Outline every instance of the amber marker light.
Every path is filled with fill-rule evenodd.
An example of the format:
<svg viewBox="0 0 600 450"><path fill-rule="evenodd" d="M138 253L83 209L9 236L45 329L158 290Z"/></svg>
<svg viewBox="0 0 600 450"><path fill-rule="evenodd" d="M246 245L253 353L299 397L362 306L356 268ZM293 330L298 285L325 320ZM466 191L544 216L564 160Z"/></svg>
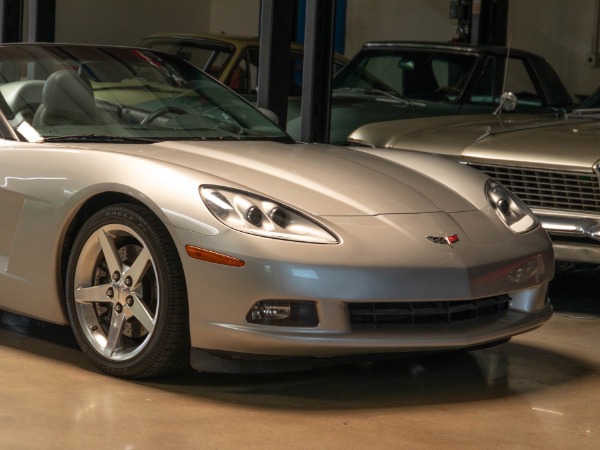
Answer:
<svg viewBox="0 0 600 450"><path fill-rule="evenodd" d="M220 264L237 267L243 267L245 264L245 262L237 258L209 250L197 247L190 245L186 245L186 251L189 256L196 259L213 263Z"/></svg>

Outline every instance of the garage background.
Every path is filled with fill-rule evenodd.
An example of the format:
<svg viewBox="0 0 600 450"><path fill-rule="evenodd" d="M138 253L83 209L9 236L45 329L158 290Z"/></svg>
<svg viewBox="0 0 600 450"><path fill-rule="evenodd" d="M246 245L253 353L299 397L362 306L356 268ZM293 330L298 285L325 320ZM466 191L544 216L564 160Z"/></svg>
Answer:
<svg viewBox="0 0 600 450"><path fill-rule="evenodd" d="M156 0L56 0L56 41L88 43L134 45L145 35L160 32L220 33L240 35L257 36L259 32L260 0L179 0L175 2ZM599 0L580 0L568 2L561 0L509 0L508 17L508 32L513 47L533 52L543 56L551 63L572 93L586 96L598 86L599 63L598 50ZM457 21L449 17L449 0L347 0L345 4L346 26L344 54L351 57L367 40L407 40L448 41L454 36Z"/></svg>
<svg viewBox="0 0 600 450"><path fill-rule="evenodd" d="M560 274L550 294L564 306L549 323L536 332L523 335L502 346L466 353L415 357L372 364L360 364L307 373L253 377L190 373L164 379L129 381L112 378L93 370L78 348L69 327L61 327L0 311L0 400L0 449L159 448L262 449L483 449L599 449L600 360L598 350L598 272ZM55 41L133 45L146 35L161 32L221 33L258 36L260 0L38 0L47 4L55 1ZM585 96L598 86L597 47L600 0L509 0L508 27L513 47L538 53L550 62L573 93ZM449 18L449 0L346 0L344 53L351 57L367 40L451 40L458 21ZM582 299L594 314L572 312L573 298ZM22 14L27 28L28 1Z"/></svg>

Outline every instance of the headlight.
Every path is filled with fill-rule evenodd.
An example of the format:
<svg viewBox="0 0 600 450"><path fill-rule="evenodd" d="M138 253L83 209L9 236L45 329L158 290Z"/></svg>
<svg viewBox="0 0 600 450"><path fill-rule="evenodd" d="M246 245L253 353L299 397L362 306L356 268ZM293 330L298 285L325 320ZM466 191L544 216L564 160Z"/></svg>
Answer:
<svg viewBox="0 0 600 450"><path fill-rule="evenodd" d="M513 193L495 180L491 179L486 183L486 195L490 203L502 221L515 233L524 233L536 227L538 223L538 220L525 204Z"/></svg>
<svg viewBox="0 0 600 450"><path fill-rule="evenodd" d="M266 237L289 240L314 243L339 243L338 239L330 232L313 220L300 213L278 203L270 199L246 192L218 186L200 186L200 194L205 204L211 213L224 224L236 230Z"/></svg>

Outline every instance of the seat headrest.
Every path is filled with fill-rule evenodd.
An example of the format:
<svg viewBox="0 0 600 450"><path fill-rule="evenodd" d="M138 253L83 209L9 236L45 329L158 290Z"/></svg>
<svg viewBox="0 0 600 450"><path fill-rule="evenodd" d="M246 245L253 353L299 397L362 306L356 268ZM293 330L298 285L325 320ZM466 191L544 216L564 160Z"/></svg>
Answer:
<svg viewBox="0 0 600 450"><path fill-rule="evenodd" d="M96 111L93 91L90 84L82 79L76 72L69 70L63 70L52 73L47 79L42 92L42 104L45 106L47 114L57 119L61 118L68 122L78 124L90 124L95 121Z"/></svg>

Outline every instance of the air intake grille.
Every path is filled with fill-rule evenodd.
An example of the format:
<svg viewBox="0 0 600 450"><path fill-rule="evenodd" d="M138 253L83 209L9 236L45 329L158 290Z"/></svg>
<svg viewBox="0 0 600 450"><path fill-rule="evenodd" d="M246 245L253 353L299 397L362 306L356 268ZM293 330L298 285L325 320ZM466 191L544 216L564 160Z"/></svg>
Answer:
<svg viewBox="0 0 600 450"><path fill-rule="evenodd" d="M475 300L459 301L404 302L378 303L349 303L348 307L352 326L397 326L429 324L444 324L449 325L469 321L473 321L486 317L503 316L509 308L510 297L506 295Z"/></svg>
<svg viewBox="0 0 600 450"><path fill-rule="evenodd" d="M546 208L573 211L600 212L600 183L596 173L567 172L540 170L524 168L474 164L468 164L473 167L484 172L491 177L496 179L514 192L530 207Z"/></svg>

